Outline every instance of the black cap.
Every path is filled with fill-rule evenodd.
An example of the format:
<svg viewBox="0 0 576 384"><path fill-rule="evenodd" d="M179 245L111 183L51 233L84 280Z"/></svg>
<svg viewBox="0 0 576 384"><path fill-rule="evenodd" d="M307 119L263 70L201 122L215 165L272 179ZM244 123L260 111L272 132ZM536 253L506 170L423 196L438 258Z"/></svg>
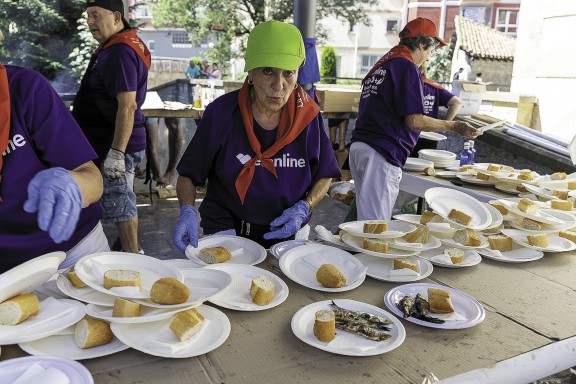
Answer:
<svg viewBox="0 0 576 384"><path fill-rule="evenodd" d="M120 12L125 27L130 28L130 24L125 17L124 12L124 4L122 0L88 0L86 3L86 7L98 7L109 10L113 12Z"/></svg>

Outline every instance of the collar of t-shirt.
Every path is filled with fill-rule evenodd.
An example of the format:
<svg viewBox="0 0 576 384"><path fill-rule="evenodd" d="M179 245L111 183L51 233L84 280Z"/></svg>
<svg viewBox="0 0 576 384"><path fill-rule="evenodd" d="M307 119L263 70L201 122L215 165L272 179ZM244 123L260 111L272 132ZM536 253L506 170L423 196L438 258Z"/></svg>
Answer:
<svg viewBox="0 0 576 384"><path fill-rule="evenodd" d="M377 61L375 64L365 77L362 82L363 83L369 78L370 78L375 71L386 62L392 59L399 58L403 58L413 63L414 63L411 52L406 46L402 45L398 45L394 47Z"/></svg>
<svg viewBox="0 0 576 384"><path fill-rule="evenodd" d="M3 152L7 149L10 129L10 100L8 80L6 68L0 63L0 183L2 183L2 175L1 175L3 163ZM3 200L0 194L0 202Z"/></svg>

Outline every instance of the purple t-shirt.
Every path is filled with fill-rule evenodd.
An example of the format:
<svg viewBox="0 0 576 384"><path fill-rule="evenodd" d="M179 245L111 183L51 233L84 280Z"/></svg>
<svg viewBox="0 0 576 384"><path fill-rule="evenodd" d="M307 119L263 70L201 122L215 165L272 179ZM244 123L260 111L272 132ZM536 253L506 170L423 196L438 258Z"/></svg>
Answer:
<svg viewBox="0 0 576 384"><path fill-rule="evenodd" d="M421 73L415 64L403 58L394 58L386 62L363 84L356 127L352 134L352 142L364 142L376 150L391 164L398 167L402 167L418 139L420 131L410 129L404 122L405 116L413 114L424 114Z"/></svg>
<svg viewBox="0 0 576 384"><path fill-rule="evenodd" d="M200 207L203 228L209 233L218 230L234 228L233 216L257 225L267 226L286 209L305 197L306 192L320 179L326 177L339 177L340 171L335 155L324 129L322 117L320 113L294 141L282 149L272 158L278 175L278 180L262 166L256 166L255 173L242 206L235 185L235 181L245 162L255 155L250 146L241 117L238 101L238 90L220 97L208 106L192 139L177 168L179 174L190 178L196 186L203 186L208 179L207 193ZM268 146L274 133L254 127L260 140L267 141L263 146Z"/></svg>
<svg viewBox="0 0 576 384"><path fill-rule="evenodd" d="M89 78L89 83L92 88L104 88L111 99L115 102L116 95L121 92L126 92L135 91L137 107L134 118L134 125L141 127L133 129L133 131L126 148L126 153L132 153L141 151L146 148L146 134L144 126L145 119L141 110L141 107L144 102L146 96L148 71L145 64L138 55L132 48L125 44L120 43L113 45L99 53Z"/></svg>
<svg viewBox="0 0 576 384"><path fill-rule="evenodd" d="M439 113L439 106L447 107L449 101L454 95L448 91L444 89L440 89L423 82L424 106L424 114L428 116L433 118L437 118Z"/></svg>
<svg viewBox="0 0 576 384"><path fill-rule="evenodd" d="M4 270L38 256L54 251L68 251L85 237L97 224L101 215L101 207L97 202L82 210L76 230L71 239L60 244L55 244L48 234L37 227L37 213L30 214L23 211L23 206L28 197L27 187L30 181L38 172L53 167L61 167L71 170L97 157L78 125L49 83L39 73L23 68L6 65L11 101L11 123L8 146L3 155L4 163L2 170L3 181L0 185L4 201L0 205L0 270Z"/></svg>

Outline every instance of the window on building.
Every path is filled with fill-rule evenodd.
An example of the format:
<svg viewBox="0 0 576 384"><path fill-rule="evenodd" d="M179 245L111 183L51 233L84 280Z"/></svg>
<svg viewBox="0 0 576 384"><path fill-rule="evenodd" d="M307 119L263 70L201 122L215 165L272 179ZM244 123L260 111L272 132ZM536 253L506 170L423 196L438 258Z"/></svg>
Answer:
<svg viewBox="0 0 576 384"><path fill-rule="evenodd" d="M498 8L497 11L497 19L495 25L495 29L507 34L516 36L517 31L518 21L518 9L502 9Z"/></svg>
<svg viewBox="0 0 576 384"><path fill-rule="evenodd" d="M386 28L387 33L398 33L398 27L399 21L396 19L392 20L387 20L387 30Z"/></svg>
<svg viewBox="0 0 576 384"><path fill-rule="evenodd" d="M360 72L363 73L367 73L375 64L378 61L379 57L378 55L361 55L361 63Z"/></svg>
<svg viewBox="0 0 576 384"><path fill-rule="evenodd" d="M155 41L153 40L148 40L147 45L150 52L154 52L155 50Z"/></svg>
<svg viewBox="0 0 576 384"><path fill-rule="evenodd" d="M490 16L491 12L491 7L462 7L462 16L480 23L487 25L491 24Z"/></svg>
<svg viewBox="0 0 576 384"><path fill-rule="evenodd" d="M191 48L192 44L190 40L189 35L187 31L172 31L172 47L175 48Z"/></svg>
<svg viewBox="0 0 576 384"><path fill-rule="evenodd" d="M146 6L141 4L134 7L131 12L132 12L132 18L144 18L151 17L152 15L150 9Z"/></svg>

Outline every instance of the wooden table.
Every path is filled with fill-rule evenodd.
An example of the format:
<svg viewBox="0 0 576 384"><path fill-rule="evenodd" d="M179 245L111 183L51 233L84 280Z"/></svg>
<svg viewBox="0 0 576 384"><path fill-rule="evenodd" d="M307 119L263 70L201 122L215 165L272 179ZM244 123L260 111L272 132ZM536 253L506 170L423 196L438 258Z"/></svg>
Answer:
<svg viewBox="0 0 576 384"><path fill-rule="evenodd" d="M200 119L202 116L204 110L200 109L196 109L191 109L176 110L164 109L143 109L142 111L145 117L153 117L164 118L168 117L179 118L187 118Z"/></svg>

